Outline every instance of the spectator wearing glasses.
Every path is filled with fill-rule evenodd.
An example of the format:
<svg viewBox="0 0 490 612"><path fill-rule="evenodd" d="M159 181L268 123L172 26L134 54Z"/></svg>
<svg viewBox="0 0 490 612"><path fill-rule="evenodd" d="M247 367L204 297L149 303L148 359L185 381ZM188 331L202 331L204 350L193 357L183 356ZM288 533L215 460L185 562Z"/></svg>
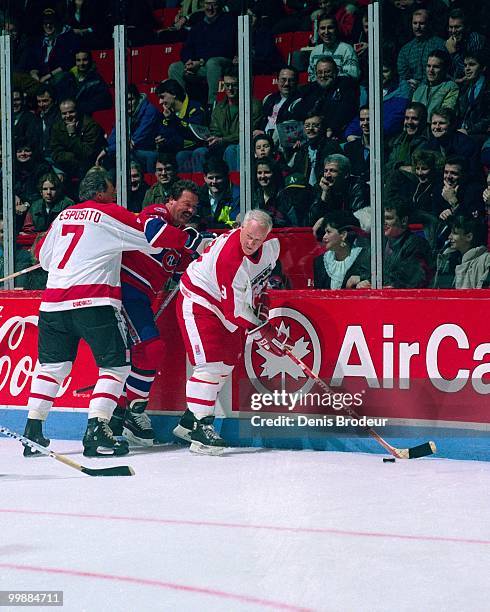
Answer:
<svg viewBox="0 0 490 612"><path fill-rule="evenodd" d="M181 61L171 64L169 68L169 77L176 80L185 88L187 81L199 81L206 80L208 87L208 104L212 105L215 101L219 82L223 75L225 69L229 67L237 54L237 25L236 16L222 11L222 5L220 0L204 0L204 18L191 27L188 36L181 53Z"/></svg>
<svg viewBox="0 0 490 612"><path fill-rule="evenodd" d="M155 166L155 175L158 181L148 189L144 198L142 205L143 208L151 204L162 204L166 202L171 192L172 185L178 180L175 158L168 154L159 152Z"/></svg>
<svg viewBox="0 0 490 612"><path fill-rule="evenodd" d="M318 184L323 172L325 157L331 154L340 152L340 147L336 141L326 136L325 118L313 111L308 114L303 123L303 128L307 139L306 143L300 146L291 159L289 163L292 172L304 175L307 179L309 185L313 186Z"/></svg>
<svg viewBox="0 0 490 612"><path fill-rule="evenodd" d="M262 114L263 118L260 125L261 129L267 133L273 132L277 125L282 122L293 119L292 106L299 97L298 88L298 74L297 69L289 65L282 67L278 74L277 81L277 92L268 94L264 99L262 105Z"/></svg>
<svg viewBox="0 0 490 612"><path fill-rule="evenodd" d="M321 56L316 59L315 69L316 81L299 88L300 97L294 104L292 109L295 119L303 120L310 111L326 117L327 136L341 136L346 126L354 117L358 108L358 98L354 80L349 77L339 76L337 66L332 57Z"/></svg>
<svg viewBox="0 0 490 612"><path fill-rule="evenodd" d="M215 157L222 156L230 171L237 171L239 167L239 89L238 72L236 67L229 67L223 76L226 99L216 104L212 112L210 126L210 136L207 140L207 148L200 147L193 152L192 159L193 171L198 172L203 171L203 162L209 151L209 156ZM261 119L261 103L253 98L252 103L252 115L251 122L253 130L257 130Z"/></svg>

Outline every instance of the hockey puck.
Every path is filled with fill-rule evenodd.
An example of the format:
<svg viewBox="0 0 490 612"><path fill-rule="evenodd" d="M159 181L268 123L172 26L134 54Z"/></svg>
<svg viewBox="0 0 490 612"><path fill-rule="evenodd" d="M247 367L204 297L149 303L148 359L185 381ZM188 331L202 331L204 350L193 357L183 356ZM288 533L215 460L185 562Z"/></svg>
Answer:
<svg viewBox="0 0 490 612"><path fill-rule="evenodd" d="M383 462L386 463L393 463L397 460L393 457L385 458L387 457L383 458Z"/></svg>

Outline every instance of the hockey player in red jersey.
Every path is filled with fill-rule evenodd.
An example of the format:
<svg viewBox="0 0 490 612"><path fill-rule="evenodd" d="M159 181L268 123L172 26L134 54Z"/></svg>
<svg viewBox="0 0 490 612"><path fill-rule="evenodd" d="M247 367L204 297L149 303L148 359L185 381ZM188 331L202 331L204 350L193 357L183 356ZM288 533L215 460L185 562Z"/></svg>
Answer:
<svg viewBox="0 0 490 612"><path fill-rule="evenodd" d="M258 317L255 311L261 293L278 259L280 247L278 239L268 237L272 227L272 220L268 214L260 210L253 210L246 213L241 227L221 235L206 249L201 257L189 265L181 280L177 309L178 320L188 357L195 370L186 385L187 409L173 434L191 442L191 451L203 454L221 454L226 444L213 427L215 406L218 394L233 370L242 352L244 331L267 350L282 356L285 337L267 321ZM193 429L188 425L194 421Z"/></svg>
<svg viewBox="0 0 490 612"><path fill-rule="evenodd" d="M158 364L162 362L164 347L157 328L152 309L152 304L159 291L165 286L170 277L180 276L192 259L201 240L200 234L192 227L184 227L195 214L198 201L198 187L191 181L183 180L175 183L171 188L168 201L164 204L156 204L148 206L137 216L145 228L151 224L151 235L164 234L160 243L164 248L157 254L129 251L122 256L121 277L123 312L128 323L131 346L131 370L126 381L126 397L122 397L119 406L115 411L110 424L115 434L122 434L133 445L152 445L155 438L150 419L145 411ZM172 236L176 231L182 234L187 242L184 248L176 249ZM169 242L165 241L164 235L168 227L173 227Z"/></svg>
<svg viewBox="0 0 490 612"><path fill-rule="evenodd" d="M108 424L118 398L121 394L129 371L125 323L120 313L121 303L120 271L122 251L160 252L163 245L181 250L194 239L180 230L169 225L155 233L152 219L144 225L131 213L114 203L114 188L105 171L98 170L89 172L81 182L79 192L82 203L65 209L53 222L43 242L39 243L39 261L48 274L47 287L43 293L39 316L38 356L40 364L33 379L28 404L29 413L24 436L44 446L49 446L49 440L43 436L42 423L47 417L61 384L71 370L82 337L90 346L99 370L98 377L89 405L88 424L83 440L84 454L88 456L109 455L125 455L128 451L128 443L115 438ZM36 453L27 447L23 450L25 457Z"/></svg>

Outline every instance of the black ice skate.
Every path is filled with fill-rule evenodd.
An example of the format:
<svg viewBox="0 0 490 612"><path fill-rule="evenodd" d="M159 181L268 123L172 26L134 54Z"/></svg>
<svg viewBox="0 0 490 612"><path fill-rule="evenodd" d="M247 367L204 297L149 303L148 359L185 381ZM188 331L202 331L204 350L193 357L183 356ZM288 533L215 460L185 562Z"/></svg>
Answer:
<svg viewBox="0 0 490 612"><path fill-rule="evenodd" d="M191 435L194 428L194 424L197 422L193 413L188 409L186 409L179 421L177 425L173 430L173 434L177 437L187 442L191 442Z"/></svg>
<svg viewBox="0 0 490 612"><path fill-rule="evenodd" d="M144 411L148 403L146 400L132 400L126 414L123 429L123 436L131 445L142 446L153 446L155 435L152 428L150 419Z"/></svg>
<svg viewBox="0 0 490 612"><path fill-rule="evenodd" d="M116 439L106 420L99 418L92 418L88 420L87 429L83 439L84 452L84 456L92 457L101 456L119 456L128 454L129 450L128 443L124 440L121 441Z"/></svg>
<svg viewBox="0 0 490 612"><path fill-rule="evenodd" d="M213 424L214 420L214 416L208 416L195 421L195 427L191 435L191 442L190 451L200 454L215 455L219 455L223 453L225 447L227 446L225 442L215 430Z"/></svg>
<svg viewBox="0 0 490 612"><path fill-rule="evenodd" d="M114 436L122 436L123 431L123 427L126 413L126 408L122 408L118 406L115 409L109 422L109 426L112 431Z"/></svg>
<svg viewBox="0 0 490 612"><path fill-rule="evenodd" d="M48 447L51 441L43 436L42 427L42 421L38 419L30 419L28 418L23 435L31 440L44 447ZM28 446L24 447L23 455L26 457L37 456L41 454L39 451L35 450Z"/></svg>

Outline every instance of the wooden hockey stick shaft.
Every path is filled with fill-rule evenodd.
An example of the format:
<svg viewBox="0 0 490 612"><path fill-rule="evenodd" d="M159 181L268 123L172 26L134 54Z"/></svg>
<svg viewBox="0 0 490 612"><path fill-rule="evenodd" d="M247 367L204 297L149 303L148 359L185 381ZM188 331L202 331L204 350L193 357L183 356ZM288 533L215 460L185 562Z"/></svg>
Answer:
<svg viewBox="0 0 490 612"><path fill-rule="evenodd" d="M384 448L395 457L401 459L405 459L416 458L430 455L436 452L436 444L432 441L410 448L397 448L391 445L378 434L377 431L370 427L365 427L366 431ZM313 380L328 394L332 394L333 390L300 359L296 357L290 347L285 347L284 352L294 363L300 367L309 378ZM343 406L342 410L350 416L357 419L362 418L359 414L349 406Z"/></svg>
<svg viewBox="0 0 490 612"><path fill-rule="evenodd" d="M19 441L42 454L53 458L62 463L79 471L91 476L127 476L134 475L134 470L129 466L118 466L96 469L83 466L62 454L57 453L42 446L24 436L12 431L4 426L0 425L0 433L6 436Z"/></svg>
<svg viewBox="0 0 490 612"><path fill-rule="evenodd" d="M19 271L6 276L2 278L0 278L0 283L3 283L4 281L12 279L40 268L40 263L38 263L34 265Z"/></svg>
<svg viewBox="0 0 490 612"><path fill-rule="evenodd" d="M177 284L170 292L162 303L157 311L154 316L154 320L157 321L161 315L168 306L179 292L179 284Z"/></svg>

